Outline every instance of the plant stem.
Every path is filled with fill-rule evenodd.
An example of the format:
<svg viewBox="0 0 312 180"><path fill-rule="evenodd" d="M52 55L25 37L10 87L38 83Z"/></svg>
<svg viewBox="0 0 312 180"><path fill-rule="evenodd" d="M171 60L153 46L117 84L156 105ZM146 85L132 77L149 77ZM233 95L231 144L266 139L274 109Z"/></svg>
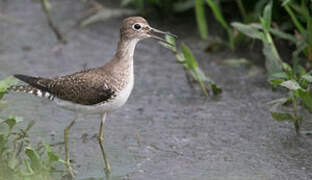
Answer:
<svg viewBox="0 0 312 180"><path fill-rule="evenodd" d="M289 6L287 4L283 7L285 7L285 9L290 16L294 24L300 32L302 34L304 34L305 30L304 28L296 17L296 16Z"/></svg>
<svg viewBox="0 0 312 180"><path fill-rule="evenodd" d="M237 5L243 18L243 20L246 24L247 18L247 14L245 9L241 0L236 0Z"/></svg>
<svg viewBox="0 0 312 180"><path fill-rule="evenodd" d="M196 0L195 7L196 19L197 23L201 38L205 39L206 41L208 38L208 26L206 20L204 7L203 0Z"/></svg>
<svg viewBox="0 0 312 180"><path fill-rule="evenodd" d="M66 44L67 42L65 38L58 28L54 23L52 20L49 9L46 6L44 2L44 0L41 0L41 5L44 13L45 13L47 21L49 26L52 30L54 33L56 37L61 43Z"/></svg>
<svg viewBox="0 0 312 180"><path fill-rule="evenodd" d="M205 96L209 96L209 94L206 89L204 82L200 81L198 81L201 87L203 92L204 92Z"/></svg>
<svg viewBox="0 0 312 180"><path fill-rule="evenodd" d="M297 100L295 96L293 94L292 100L293 98L293 107L294 119L294 123L295 129L297 134L300 134L300 123L299 125L300 118L298 116L298 111Z"/></svg>

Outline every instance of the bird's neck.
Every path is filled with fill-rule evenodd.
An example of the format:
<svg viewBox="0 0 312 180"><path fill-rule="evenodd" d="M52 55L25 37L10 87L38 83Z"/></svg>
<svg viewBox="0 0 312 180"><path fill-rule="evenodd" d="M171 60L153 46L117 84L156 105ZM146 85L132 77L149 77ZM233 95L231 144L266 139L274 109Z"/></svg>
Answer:
<svg viewBox="0 0 312 180"><path fill-rule="evenodd" d="M130 39L132 40L126 39L121 39L118 43L117 51L114 59L117 61L123 61L121 62L129 61L133 61L133 57L135 48L137 43L138 43L139 39Z"/></svg>
<svg viewBox="0 0 312 180"><path fill-rule="evenodd" d="M135 47L137 43L139 40L138 39L128 40L121 39L118 44L118 46L117 51L113 60L104 65L101 69L103 69L103 72L108 73L108 74L112 80L113 81L114 81L116 86L118 86L117 90L118 89L122 89L128 82L133 82L133 58Z"/></svg>

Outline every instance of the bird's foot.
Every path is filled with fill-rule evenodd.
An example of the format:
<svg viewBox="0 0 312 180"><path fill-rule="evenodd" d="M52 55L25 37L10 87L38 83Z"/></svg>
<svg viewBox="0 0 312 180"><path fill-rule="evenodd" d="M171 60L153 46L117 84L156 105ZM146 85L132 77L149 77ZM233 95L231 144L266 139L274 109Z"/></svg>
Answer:
<svg viewBox="0 0 312 180"><path fill-rule="evenodd" d="M67 171L66 171L64 176L62 177L66 177L64 178L70 180L75 179L75 176L77 172L73 169L70 162L67 162L65 163L66 167Z"/></svg>

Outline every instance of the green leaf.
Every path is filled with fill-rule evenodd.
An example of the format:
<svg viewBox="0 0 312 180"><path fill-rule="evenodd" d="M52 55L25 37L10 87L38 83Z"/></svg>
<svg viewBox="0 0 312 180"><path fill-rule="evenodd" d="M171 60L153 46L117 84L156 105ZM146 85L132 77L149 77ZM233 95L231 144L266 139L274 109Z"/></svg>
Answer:
<svg viewBox="0 0 312 180"><path fill-rule="evenodd" d="M294 121L294 119L292 115L288 113L279 112L275 112L272 111L270 112L272 117L273 118L276 120L281 121Z"/></svg>
<svg viewBox="0 0 312 180"><path fill-rule="evenodd" d="M195 0L196 4L195 2L195 7L196 19L200 34L201 38L206 39L208 39L208 30L205 14L203 1L205 0Z"/></svg>
<svg viewBox="0 0 312 180"><path fill-rule="evenodd" d="M264 8L268 1L269 0L256 0L258 1L254 1L255 3L253 12L254 11L254 13L253 13L255 18L259 17L259 15L260 17L262 13Z"/></svg>
<svg viewBox="0 0 312 180"><path fill-rule="evenodd" d="M25 150L25 154L27 155L30 160L31 169L35 171L36 171L40 170L42 166L40 157L37 152L36 152L29 147L28 146Z"/></svg>
<svg viewBox="0 0 312 180"><path fill-rule="evenodd" d="M294 35L287 33L284 32L278 29L276 29L270 28L270 33L271 33L276 36L280 38L287 39L285 40L291 41L291 42L296 44L297 43L297 39L296 39L295 35ZM256 28L258 30L264 30L263 26L261 25L263 24L256 23L252 23L247 26L250 26L253 28Z"/></svg>
<svg viewBox="0 0 312 180"><path fill-rule="evenodd" d="M298 64L294 65L293 66L293 72L296 74L300 74L298 75L302 76L306 74L306 71L304 67Z"/></svg>
<svg viewBox="0 0 312 180"><path fill-rule="evenodd" d="M265 42L263 44L263 53L265 57L265 66L268 73L270 78L271 78L270 76L273 74L282 72L282 67L281 62L282 62L279 56L279 55L276 50L274 44L269 43Z"/></svg>
<svg viewBox="0 0 312 180"><path fill-rule="evenodd" d="M208 93L204 82L207 82L211 87L214 94L220 94L222 90L208 77L207 77L199 67L197 61L196 61L194 56L190 49L183 42L182 45L181 52L177 52L176 43L174 38L169 36L166 36L166 41L169 43L173 44L174 48L166 46L165 47L169 48L176 56L177 61L182 64L185 69L190 74L193 79L199 83L205 95L207 96L209 95Z"/></svg>
<svg viewBox="0 0 312 180"><path fill-rule="evenodd" d="M209 5L213 12L216 18L221 24L225 29L226 29L230 28L227 23L223 17L222 13L218 5L212 0L206 0L207 4Z"/></svg>
<svg viewBox="0 0 312 180"><path fill-rule="evenodd" d="M289 101L289 98L284 98L286 97L282 98L281 98L273 100L267 103L267 104L276 105L282 105Z"/></svg>
<svg viewBox="0 0 312 180"><path fill-rule="evenodd" d="M285 81L280 84L282 86L287 88L291 90L296 90L301 89L300 85L294 80L287 80L289 81Z"/></svg>
<svg viewBox="0 0 312 180"><path fill-rule="evenodd" d="M290 2L292 0L284 0L282 4L282 6L284 6Z"/></svg>
<svg viewBox="0 0 312 180"><path fill-rule="evenodd" d="M170 43L168 44L163 42L159 42L161 45L169 49L175 53L177 52L176 45L176 43L175 38L169 35L165 35L165 38L166 42ZM172 45L169 45L170 44Z"/></svg>
<svg viewBox="0 0 312 180"><path fill-rule="evenodd" d="M52 152L48 152L47 155L48 153L49 160L50 162L54 162L59 160L59 158L57 154L58 153Z"/></svg>
<svg viewBox="0 0 312 180"><path fill-rule="evenodd" d="M199 66L198 65L198 64L196 60L195 59L193 54L189 48L186 44L182 43L182 52L185 58L186 65L188 69L193 69Z"/></svg>
<svg viewBox="0 0 312 180"><path fill-rule="evenodd" d="M246 65L251 65L251 62L244 58L240 58L236 59L227 59L223 61L222 60L222 64L229 65L229 66L238 67Z"/></svg>
<svg viewBox="0 0 312 180"><path fill-rule="evenodd" d="M290 65L284 62L283 61L282 66L284 70L287 74L293 74L293 71Z"/></svg>
<svg viewBox="0 0 312 180"><path fill-rule="evenodd" d="M252 38L263 40L264 38L264 36L262 32L257 29L258 28L251 26L253 25L248 25L237 22L234 22L230 24L239 31L248 36Z"/></svg>
<svg viewBox="0 0 312 180"><path fill-rule="evenodd" d="M284 80L276 79L272 79L271 81L270 79L270 84L274 86L280 85L283 81L284 83Z"/></svg>
<svg viewBox="0 0 312 180"><path fill-rule="evenodd" d="M311 112L312 112L312 96L311 92L304 90L300 89L298 92L298 94L300 98L300 99L308 110Z"/></svg>
<svg viewBox="0 0 312 180"><path fill-rule="evenodd" d="M219 7L213 0L206 0L206 1L212 10L214 15L217 20L223 27L227 32L230 43L230 47L233 49L235 48L234 45L235 45L234 42L234 35L233 31L226 21L225 20Z"/></svg>
<svg viewBox="0 0 312 180"><path fill-rule="evenodd" d="M273 73L270 77L273 79L288 79L288 75L284 72L276 72L278 73Z"/></svg>
<svg viewBox="0 0 312 180"><path fill-rule="evenodd" d="M176 40L173 36L167 35L165 35L165 40L170 44L174 46L176 46Z"/></svg>
<svg viewBox="0 0 312 180"><path fill-rule="evenodd" d="M18 81L14 78L11 76L1 81L0 82L0 100L5 93L6 93L7 89L8 88L13 85L17 84Z"/></svg>
<svg viewBox="0 0 312 180"><path fill-rule="evenodd" d="M270 0L270 1L265 7L263 13L263 26L266 31L269 31L271 26L272 9L272 4L273 4L272 0Z"/></svg>
<svg viewBox="0 0 312 180"><path fill-rule="evenodd" d="M45 147L50 163L60 160L59 159L59 158L57 154L51 151L50 145L46 143L45 144L44 143Z"/></svg>
<svg viewBox="0 0 312 180"><path fill-rule="evenodd" d="M179 53L177 54L176 55L177 61L184 64L185 62L185 58L184 58L183 54Z"/></svg>
<svg viewBox="0 0 312 180"><path fill-rule="evenodd" d="M13 116L9 116L9 118L3 122L6 123L9 127L11 129L18 123L23 121L23 118L21 117Z"/></svg>
<svg viewBox="0 0 312 180"><path fill-rule="evenodd" d="M312 76L308 74L306 74L301 77L301 78L305 80L310 83L312 83Z"/></svg>
<svg viewBox="0 0 312 180"><path fill-rule="evenodd" d="M194 70L194 72L196 75L198 80L205 81L207 81L209 83L214 83L210 78L206 76L204 72L198 67L197 66Z"/></svg>
<svg viewBox="0 0 312 180"><path fill-rule="evenodd" d="M244 7L244 5L242 1L243 0L236 0L236 3L240 11L240 13L243 18L244 23L245 22L249 20L248 19L247 13Z"/></svg>
<svg viewBox="0 0 312 180"><path fill-rule="evenodd" d="M26 169L28 171L27 174L28 172L31 176L34 172L31 167L28 161L25 159L24 162Z"/></svg>
<svg viewBox="0 0 312 180"><path fill-rule="evenodd" d="M222 89L220 88L215 84L211 84L211 88L214 94L217 95L221 93L222 93Z"/></svg>
<svg viewBox="0 0 312 180"><path fill-rule="evenodd" d="M289 4L285 4L284 7L287 12L291 18L294 24L298 30L299 30L300 34L304 34L305 33L305 29L297 18L296 14L294 13L292 9L287 5Z"/></svg>
<svg viewBox="0 0 312 180"><path fill-rule="evenodd" d="M206 80L206 76L203 73L199 67L195 67L194 69L188 69L188 71L193 78L193 79L197 81L201 87L201 88L203 92L206 96L209 96L209 94L206 88L204 81Z"/></svg>
<svg viewBox="0 0 312 180"><path fill-rule="evenodd" d="M207 97L209 95L206 89L204 82L207 82L209 84L212 91L214 95L218 95L218 94L222 93L222 89L216 85L214 81L207 76L205 74L199 67L196 67L195 69L191 71L192 76L194 76L194 79L198 81L200 83L202 90Z"/></svg>
<svg viewBox="0 0 312 180"><path fill-rule="evenodd" d="M280 38L285 39L293 43L297 43L296 37L294 35L286 33L282 31L277 29L272 29L271 27L270 32L271 33L276 36Z"/></svg>

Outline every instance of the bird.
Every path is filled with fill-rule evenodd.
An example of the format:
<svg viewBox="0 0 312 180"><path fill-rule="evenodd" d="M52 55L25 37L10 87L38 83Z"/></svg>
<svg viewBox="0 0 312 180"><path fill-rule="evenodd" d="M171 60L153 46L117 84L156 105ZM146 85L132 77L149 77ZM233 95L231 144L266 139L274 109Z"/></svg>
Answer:
<svg viewBox="0 0 312 180"><path fill-rule="evenodd" d="M49 99L62 108L75 112L75 114L98 114L101 116L99 129L98 140L105 166L105 172L109 174L111 171L110 165L107 159L103 144L103 129L107 114L112 112L122 107L127 101L132 91L134 84L134 77L133 58L136 45L139 41L148 38L152 38L170 45L166 40L158 35L167 35L177 37L169 32L165 32L151 27L147 21L143 17L137 16L125 18L121 23L120 32L120 38L116 52L113 58L102 66L85 70L68 75L50 78L42 77L37 77L20 74L14 74L14 77L27 84L11 86L8 90L15 92L22 92ZM65 165L71 176L75 174L69 160L68 137L71 129L77 118L74 118L68 126L64 129Z"/></svg>

